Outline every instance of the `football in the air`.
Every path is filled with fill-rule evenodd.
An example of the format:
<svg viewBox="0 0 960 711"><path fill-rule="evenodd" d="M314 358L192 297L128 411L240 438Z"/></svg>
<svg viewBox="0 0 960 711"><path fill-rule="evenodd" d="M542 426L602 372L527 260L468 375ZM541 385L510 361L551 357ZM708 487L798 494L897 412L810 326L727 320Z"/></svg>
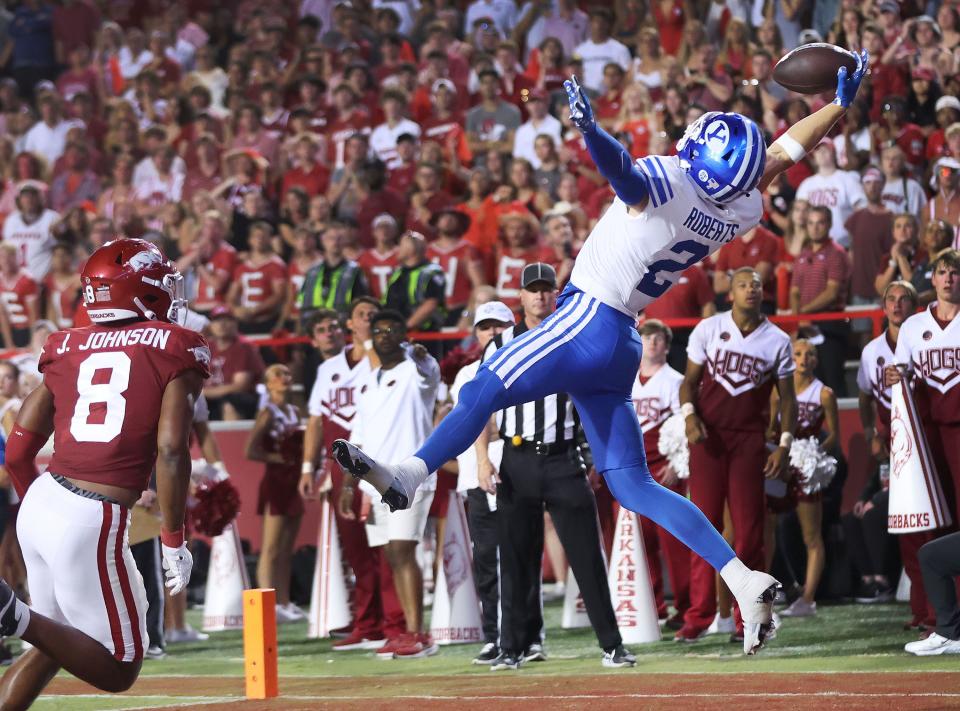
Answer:
<svg viewBox="0 0 960 711"><path fill-rule="evenodd" d="M856 59L852 53L837 46L826 43L810 43L796 48L784 56L774 68L773 77L778 84L792 91L804 94L816 94L836 88L838 71L841 66L846 66L849 74L856 69Z"/></svg>

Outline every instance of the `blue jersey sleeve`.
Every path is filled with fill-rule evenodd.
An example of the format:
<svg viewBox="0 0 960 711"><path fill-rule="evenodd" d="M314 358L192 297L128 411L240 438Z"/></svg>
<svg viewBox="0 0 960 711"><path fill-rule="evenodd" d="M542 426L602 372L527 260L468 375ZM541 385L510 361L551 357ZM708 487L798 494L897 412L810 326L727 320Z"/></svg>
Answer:
<svg viewBox="0 0 960 711"><path fill-rule="evenodd" d="M676 194L668 171L668 167L663 156L650 156L636 161L637 168L646 177L649 188L650 205L655 208L663 206L672 201Z"/></svg>
<svg viewBox="0 0 960 711"><path fill-rule="evenodd" d="M587 148L599 171L609 182L619 198L628 205L634 205L642 202L650 193L647 175L639 169L626 149L612 136L597 125L593 130L583 134Z"/></svg>

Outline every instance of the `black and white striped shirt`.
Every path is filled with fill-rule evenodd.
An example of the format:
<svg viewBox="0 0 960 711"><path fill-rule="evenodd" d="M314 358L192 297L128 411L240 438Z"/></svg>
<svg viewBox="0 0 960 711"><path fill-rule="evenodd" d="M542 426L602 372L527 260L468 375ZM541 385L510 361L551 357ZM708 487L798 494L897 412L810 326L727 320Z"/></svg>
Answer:
<svg viewBox="0 0 960 711"><path fill-rule="evenodd" d="M570 396L564 393L549 395L543 398L501 410L494 414L501 438L508 442L516 435L529 442L536 442L547 444L576 440L579 419ZM484 352L483 360L488 359L497 349L530 329L522 319L517 325L507 329L493 339Z"/></svg>

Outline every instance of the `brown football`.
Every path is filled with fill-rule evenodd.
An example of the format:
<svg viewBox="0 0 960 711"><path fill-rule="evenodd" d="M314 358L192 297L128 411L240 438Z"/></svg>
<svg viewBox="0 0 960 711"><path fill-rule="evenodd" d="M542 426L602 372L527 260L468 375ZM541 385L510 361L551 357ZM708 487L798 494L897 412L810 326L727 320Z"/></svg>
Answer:
<svg viewBox="0 0 960 711"><path fill-rule="evenodd" d="M837 84L837 71L842 66L846 66L850 74L856 69L856 59L852 53L837 46L826 43L812 43L798 47L787 54L778 62L773 71L773 79L782 86L792 91L804 94L816 94L835 89Z"/></svg>

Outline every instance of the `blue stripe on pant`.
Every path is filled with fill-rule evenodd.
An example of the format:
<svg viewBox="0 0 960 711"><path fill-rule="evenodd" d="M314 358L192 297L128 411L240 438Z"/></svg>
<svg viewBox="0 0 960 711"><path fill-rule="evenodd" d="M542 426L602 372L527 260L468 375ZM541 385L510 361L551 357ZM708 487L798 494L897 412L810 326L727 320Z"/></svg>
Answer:
<svg viewBox="0 0 960 711"><path fill-rule="evenodd" d="M609 488L622 505L658 523L719 570L734 557L734 552L696 506L687 499L657 484L646 465L641 428L631 400L632 383L637 374L642 346L631 318L568 285L558 300L558 309L538 327L521 335L497 351L481 366L476 377L462 388L458 403L416 454L432 472L472 445L493 412L560 392L571 394L592 449L597 470L604 474Z"/></svg>

